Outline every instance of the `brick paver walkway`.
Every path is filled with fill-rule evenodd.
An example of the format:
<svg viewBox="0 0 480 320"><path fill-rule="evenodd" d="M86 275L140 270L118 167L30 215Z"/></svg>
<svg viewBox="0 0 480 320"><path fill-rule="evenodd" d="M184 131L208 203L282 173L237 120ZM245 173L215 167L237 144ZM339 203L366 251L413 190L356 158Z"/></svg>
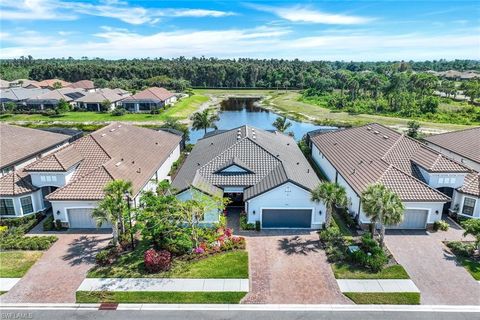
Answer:
<svg viewBox="0 0 480 320"><path fill-rule="evenodd" d="M87 272L93 265L95 261L95 255L100 249L106 245L111 237L111 234L58 234L58 240L31 268L23 278L7 293L0 297L0 302L11 303L71 303L75 302L75 291L85 278Z"/></svg>
<svg viewBox="0 0 480 320"><path fill-rule="evenodd" d="M294 235L295 231L290 231L288 236L287 231L263 231L247 237L247 248L249 252L250 292L244 299L242 303L297 304L342 304L353 303L341 293L325 254L323 250L318 247L319 243L316 232L299 232L303 234Z"/></svg>
<svg viewBox="0 0 480 320"><path fill-rule="evenodd" d="M463 240L463 230L452 224L450 228L447 232L440 231L432 233L421 231L387 231L386 244L389 249L395 258L406 270L420 291L422 304L441 304L464 305L480 305L480 286L471 275L467 272L465 268L457 263L455 258L442 241Z"/></svg>

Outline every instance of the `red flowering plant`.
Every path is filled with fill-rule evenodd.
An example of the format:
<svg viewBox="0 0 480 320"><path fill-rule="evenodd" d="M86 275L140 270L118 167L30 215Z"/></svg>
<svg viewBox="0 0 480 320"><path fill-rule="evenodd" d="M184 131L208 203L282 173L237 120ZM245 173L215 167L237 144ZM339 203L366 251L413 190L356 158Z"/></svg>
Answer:
<svg viewBox="0 0 480 320"><path fill-rule="evenodd" d="M145 268L148 272L152 273L156 273L161 271L165 271L170 269L172 256L170 252L165 250L160 250L158 251L152 248L145 251L144 256L144 262Z"/></svg>

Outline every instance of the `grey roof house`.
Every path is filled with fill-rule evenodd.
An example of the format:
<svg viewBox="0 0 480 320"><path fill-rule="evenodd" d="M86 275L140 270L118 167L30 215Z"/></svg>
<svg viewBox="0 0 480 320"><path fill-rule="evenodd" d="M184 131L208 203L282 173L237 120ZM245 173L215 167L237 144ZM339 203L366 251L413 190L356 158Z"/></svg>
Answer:
<svg viewBox="0 0 480 320"><path fill-rule="evenodd" d="M320 181L313 169L298 147L293 138L279 132L270 132L248 126L243 126L232 130L214 132L199 140L174 179L172 184L178 191L178 197L183 200L192 198L192 191L195 190L209 195L224 196L232 199L232 204L244 208L250 223L260 222L263 228L321 228L324 222L325 210L323 203L315 203L310 200L310 191L318 185ZM207 222L214 222L218 220L218 213L212 213L203 220Z"/></svg>
<svg viewBox="0 0 480 320"><path fill-rule="evenodd" d="M105 101L109 101L109 108L112 109L116 107L120 101L126 99L129 95L117 93L118 91L106 88L92 92L88 92L83 96L75 100L79 108L84 109L90 111L101 111L102 105Z"/></svg>
<svg viewBox="0 0 480 320"><path fill-rule="evenodd" d="M412 229L423 229L441 219L442 214L447 212L455 189L463 186L470 171L468 168L456 162L429 148L420 142L381 125L373 123L365 126L320 134L311 137L312 147L312 157L328 179L337 182L346 188L349 199L349 211L363 227L371 222L362 210L361 195L369 185L377 183L383 184L398 194L405 205L404 221L399 225L387 226L391 228Z"/></svg>

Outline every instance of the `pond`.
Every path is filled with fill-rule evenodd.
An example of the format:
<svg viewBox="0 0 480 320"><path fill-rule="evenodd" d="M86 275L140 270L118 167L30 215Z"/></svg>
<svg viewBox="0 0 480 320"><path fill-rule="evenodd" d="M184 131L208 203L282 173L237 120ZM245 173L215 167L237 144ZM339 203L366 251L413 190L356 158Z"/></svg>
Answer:
<svg viewBox="0 0 480 320"><path fill-rule="evenodd" d="M279 115L260 106L259 102L259 98L237 98L230 98L222 101L220 110L218 114L220 120L216 122L218 129L232 129L247 124L262 129L271 130L275 129L272 124ZM332 127L320 126L311 123L301 122L289 119L291 125L287 132L293 132L296 140L300 140L307 132L322 128L330 128ZM194 143L204 135L204 130L190 130L190 143ZM207 131L213 131L213 129L208 129Z"/></svg>

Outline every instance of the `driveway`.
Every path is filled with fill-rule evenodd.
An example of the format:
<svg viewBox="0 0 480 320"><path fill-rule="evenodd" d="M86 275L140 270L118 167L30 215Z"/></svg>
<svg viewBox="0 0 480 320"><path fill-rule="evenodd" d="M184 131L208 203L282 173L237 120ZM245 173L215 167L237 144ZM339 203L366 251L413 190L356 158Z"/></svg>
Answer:
<svg viewBox="0 0 480 320"><path fill-rule="evenodd" d="M249 253L250 293L243 299L242 303L249 303L298 304L302 303L309 304L343 304L352 303L340 292L329 263L323 250L318 247L319 242L317 232L273 232L263 231L259 233L253 233L249 236L245 234L247 241L247 249Z"/></svg>
<svg viewBox="0 0 480 320"><path fill-rule="evenodd" d="M441 241L461 240L463 231L455 224L451 223L450 229L446 232L404 231L388 231L386 238L386 245L398 262L403 265L406 270L421 292L421 304L480 305L480 284L476 282L472 276L462 266L457 264L455 258L448 250Z"/></svg>
<svg viewBox="0 0 480 320"><path fill-rule="evenodd" d="M1 296L1 302L16 303L71 303L75 302L75 292L86 276L87 271L94 265L96 253L106 246L112 234L104 233L100 234L86 233L70 233L56 234L58 241L47 251L43 255L17 284L7 293Z"/></svg>

